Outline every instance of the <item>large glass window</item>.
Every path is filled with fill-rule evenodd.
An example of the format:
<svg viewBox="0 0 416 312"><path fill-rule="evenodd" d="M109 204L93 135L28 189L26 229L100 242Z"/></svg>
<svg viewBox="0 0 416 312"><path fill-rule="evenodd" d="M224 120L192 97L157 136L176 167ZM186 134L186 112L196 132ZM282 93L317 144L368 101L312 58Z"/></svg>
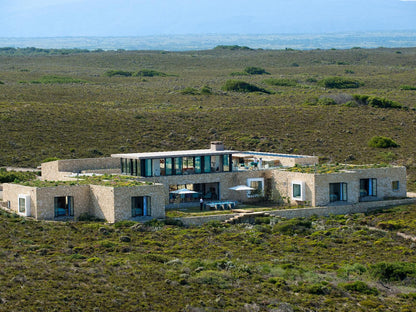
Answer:
<svg viewBox="0 0 416 312"><path fill-rule="evenodd" d="M174 167L175 175L181 175L182 173L182 157L176 157L178 158L174 158Z"/></svg>
<svg viewBox="0 0 416 312"><path fill-rule="evenodd" d="M347 201L347 183L330 183L329 186L329 190L330 202L343 201Z"/></svg>
<svg viewBox="0 0 416 312"><path fill-rule="evenodd" d="M201 173L202 171L202 165L201 158L200 156L196 156L195 159L194 163L195 167L195 173Z"/></svg>
<svg viewBox="0 0 416 312"><path fill-rule="evenodd" d="M360 197L373 196L377 196L377 179L373 178L368 178L370 179L360 179Z"/></svg>
<svg viewBox="0 0 416 312"><path fill-rule="evenodd" d="M195 172L194 169L194 158L192 157L183 157L183 174L193 174Z"/></svg>
<svg viewBox="0 0 416 312"><path fill-rule="evenodd" d="M74 216L73 197L71 196L62 196L60 197L55 197L54 200L54 205L55 217L68 216Z"/></svg>
<svg viewBox="0 0 416 312"><path fill-rule="evenodd" d="M165 168L166 176L172 175L173 166L172 159L173 158L166 158L165 163Z"/></svg>
<svg viewBox="0 0 416 312"><path fill-rule="evenodd" d="M145 159L145 165L144 176L149 177L153 176L152 175L152 159Z"/></svg>
<svg viewBox="0 0 416 312"><path fill-rule="evenodd" d="M204 173L208 173L211 172L211 156L203 156L204 162L203 160L204 164L203 164L204 166Z"/></svg>
<svg viewBox="0 0 416 312"><path fill-rule="evenodd" d="M223 155L223 170L224 172L228 172L231 171L230 160L230 155Z"/></svg>
<svg viewBox="0 0 416 312"><path fill-rule="evenodd" d="M135 197L131 197L131 205L132 217L143 216L151 216L150 196L135 196Z"/></svg>

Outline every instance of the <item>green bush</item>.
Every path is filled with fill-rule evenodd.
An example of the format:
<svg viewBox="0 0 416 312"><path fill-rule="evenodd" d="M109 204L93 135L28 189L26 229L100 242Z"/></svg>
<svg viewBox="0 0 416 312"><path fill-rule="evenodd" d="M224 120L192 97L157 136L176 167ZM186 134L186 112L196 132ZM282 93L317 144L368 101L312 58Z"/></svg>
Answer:
<svg viewBox="0 0 416 312"><path fill-rule="evenodd" d="M277 86L295 86L297 85L297 81L293 79L274 78L273 78L268 79L264 80L265 83L270 85Z"/></svg>
<svg viewBox="0 0 416 312"><path fill-rule="evenodd" d="M320 84L325 87L328 88L344 89L349 88L358 88L362 85L359 81L347 78L339 77L329 77L320 81Z"/></svg>
<svg viewBox="0 0 416 312"><path fill-rule="evenodd" d="M265 69L258 67L246 67L243 71L250 75L256 75L269 74Z"/></svg>
<svg viewBox="0 0 416 312"><path fill-rule="evenodd" d="M41 163L45 163L55 161L60 159L56 157L49 157L41 161Z"/></svg>
<svg viewBox="0 0 416 312"><path fill-rule="evenodd" d="M380 262L370 266L369 271L372 276L380 280L387 281L401 281L409 277L416 278L416 263L404 262L391 262L393 263L385 262Z"/></svg>
<svg viewBox="0 0 416 312"><path fill-rule="evenodd" d="M416 87L415 86L403 85L399 88L402 90L416 90Z"/></svg>
<svg viewBox="0 0 416 312"><path fill-rule="evenodd" d="M129 71L117 70L110 70L105 72L105 75L109 77L118 76L122 76L129 77L133 75L133 73Z"/></svg>
<svg viewBox="0 0 416 312"><path fill-rule="evenodd" d="M197 95L201 93L196 89L191 87L188 87L184 89L179 92L186 95Z"/></svg>
<svg viewBox="0 0 416 312"><path fill-rule="evenodd" d="M392 147L394 148L400 146L392 139L387 137L379 136L373 136L368 143L369 148L370 147L377 148L388 148Z"/></svg>
<svg viewBox="0 0 416 312"><path fill-rule="evenodd" d="M339 286L344 289L348 291L351 291L360 293L368 295L378 295L379 292L378 291L376 288L368 286L367 284L361 281L357 281L353 282L345 283L340 283Z"/></svg>
<svg viewBox="0 0 416 312"><path fill-rule="evenodd" d="M165 73L153 70L145 69L141 70L139 70L139 71L133 74L133 76L140 77L151 77L158 76L165 77L168 75Z"/></svg>
<svg viewBox="0 0 416 312"><path fill-rule="evenodd" d="M35 179L38 175L34 172L30 172L12 171L8 171L4 169L0 169L0 183L4 183L19 182L29 181Z"/></svg>
<svg viewBox="0 0 416 312"><path fill-rule="evenodd" d="M224 91L245 92L261 92L269 94L271 92L264 89L260 88L256 86L240 80L227 80L225 84L222 88Z"/></svg>
<svg viewBox="0 0 416 312"><path fill-rule="evenodd" d="M200 91L201 94L206 95L212 94L212 88L208 86L203 86Z"/></svg>
<svg viewBox="0 0 416 312"><path fill-rule="evenodd" d="M386 108L403 108L403 106L399 103L383 98L372 96L365 95L361 95L355 94L357 95L353 95L353 99L359 103L359 104L373 106L371 107Z"/></svg>
<svg viewBox="0 0 416 312"><path fill-rule="evenodd" d="M231 51L238 50L254 50L246 46L232 45L219 45L214 48L215 49L220 50L233 50Z"/></svg>
<svg viewBox="0 0 416 312"><path fill-rule="evenodd" d="M323 98L319 98L319 100L317 102L318 105L336 105L336 101L334 99L327 97L321 97Z"/></svg>
<svg viewBox="0 0 416 312"><path fill-rule="evenodd" d="M295 218L296 219L292 219L285 221L280 222L273 227L273 232L276 232L289 235L305 233L306 232L311 228L312 224L310 220L307 220Z"/></svg>

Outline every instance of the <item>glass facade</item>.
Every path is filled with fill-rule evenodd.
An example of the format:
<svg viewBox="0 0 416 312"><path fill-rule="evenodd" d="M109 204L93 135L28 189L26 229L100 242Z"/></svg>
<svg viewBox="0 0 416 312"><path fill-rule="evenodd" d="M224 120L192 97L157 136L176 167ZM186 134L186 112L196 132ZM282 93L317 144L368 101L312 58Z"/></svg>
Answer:
<svg viewBox="0 0 416 312"><path fill-rule="evenodd" d="M226 154L224 155L187 156L183 157L173 157L153 159L135 159L121 158L120 162L121 168L121 173L134 176L142 176L146 177L159 176L182 175L218 172L232 172L232 154Z"/></svg>

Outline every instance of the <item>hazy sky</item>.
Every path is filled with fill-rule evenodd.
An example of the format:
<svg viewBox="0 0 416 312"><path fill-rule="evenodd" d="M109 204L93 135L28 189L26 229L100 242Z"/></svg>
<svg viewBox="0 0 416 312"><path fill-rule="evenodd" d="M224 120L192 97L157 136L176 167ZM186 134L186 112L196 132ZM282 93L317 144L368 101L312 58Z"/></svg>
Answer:
<svg viewBox="0 0 416 312"><path fill-rule="evenodd" d="M256 0L114 0L0 0L0 37L45 37L68 36L139 36L169 34L272 34L319 33L404 30L416 31L416 0Z"/></svg>

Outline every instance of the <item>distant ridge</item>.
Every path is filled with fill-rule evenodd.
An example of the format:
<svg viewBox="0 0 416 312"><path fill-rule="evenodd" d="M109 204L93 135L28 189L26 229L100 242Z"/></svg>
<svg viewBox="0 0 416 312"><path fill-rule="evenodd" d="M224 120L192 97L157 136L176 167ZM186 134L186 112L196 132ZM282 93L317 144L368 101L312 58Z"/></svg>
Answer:
<svg viewBox="0 0 416 312"><path fill-rule="evenodd" d="M107 50L115 50L119 49L130 50L157 50L176 51L199 50L211 49L218 45L238 45L247 46L254 49L283 49L287 48L303 50L316 49L348 49L354 47L369 48L386 47L390 48L397 47L416 47L416 31L399 31L397 32L377 32L355 33L309 34L299 34L241 35L237 34L221 35L214 34L194 35L167 35L132 37L71 37L27 38L0 38L0 47L6 47L23 48L28 47L62 49L72 48L94 50L100 49Z"/></svg>

